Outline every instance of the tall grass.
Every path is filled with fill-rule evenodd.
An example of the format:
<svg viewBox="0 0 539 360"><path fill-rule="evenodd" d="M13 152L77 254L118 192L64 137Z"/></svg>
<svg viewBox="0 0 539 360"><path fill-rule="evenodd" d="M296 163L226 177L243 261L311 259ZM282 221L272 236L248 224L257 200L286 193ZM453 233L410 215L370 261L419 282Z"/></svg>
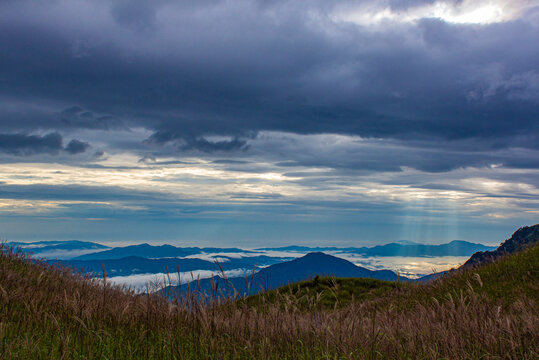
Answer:
<svg viewBox="0 0 539 360"><path fill-rule="evenodd" d="M327 296L316 290L297 293L288 288L258 295L255 302L219 298L201 298L196 289L170 302L169 287L164 287L165 296L138 294L127 288L115 286L108 282L75 274L70 270L32 261L23 254L4 247L0 253L0 358L5 359L501 359L537 359L539 355L539 314L537 291L539 247L477 270L459 273L426 285L405 284L389 286L371 296L351 300L337 306L327 306ZM331 280L332 285L322 290L342 295L343 280ZM514 296L499 296L503 289ZM503 274L505 279L494 279Z"/></svg>

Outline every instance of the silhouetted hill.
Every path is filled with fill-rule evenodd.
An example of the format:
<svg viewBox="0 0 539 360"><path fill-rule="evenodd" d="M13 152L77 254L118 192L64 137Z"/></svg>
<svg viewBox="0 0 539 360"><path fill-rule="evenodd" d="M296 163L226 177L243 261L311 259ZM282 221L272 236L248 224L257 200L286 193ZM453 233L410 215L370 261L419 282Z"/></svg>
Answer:
<svg viewBox="0 0 539 360"><path fill-rule="evenodd" d="M383 270L375 271L360 267L355 265L349 261L319 252L312 252L300 258L270 266L261 270L257 273L257 277L261 285L267 284L271 288L278 287L290 283L301 281L317 275L322 276L351 277L361 277L378 279L383 280L397 280L398 276L393 272L389 270Z"/></svg>
<svg viewBox="0 0 539 360"><path fill-rule="evenodd" d="M474 267L488 263L510 254L523 250L539 243L539 224L537 224L532 226L520 228L508 239L503 242L496 250L479 252L473 254L467 262L460 267L462 268L467 268Z"/></svg>
<svg viewBox="0 0 539 360"><path fill-rule="evenodd" d="M125 276L137 274L166 273L167 269L171 273L176 273L178 269L182 272L186 272L198 270L208 270L218 273L220 269L216 262L193 258L184 259L171 257L154 259L137 256L128 256L120 259L88 260L70 260L60 261L52 260L48 263L60 263L78 269L83 269L83 272L96 274L98 276L102 276L102 269L104 267L108 276ZM283 260L283 258L274 258L266 256L259 256L240 258L234 258L223 256L218 256L223 261L218 262L224 270L245 269L250 269L277 263Z"/></svg>
<svg viewBox="0 0 539 360"><path fill-rule="evenodd" d="M196 289L206 294L210 294L216 285L225 294L229 294L235 291L240 294L245 294L249 293L254 294L264 290L274 289L284 285L301 281L317 276L330 276L352 278L368 278L384 280L398 280L400 276L389 270L381 270L375 271L360 267L344 259L318 252L314 252L293 260L272 265L262 269L252 276L252 280L242 277L230 278L226 280L220 277L216 277L213 279L204 279L189 285L190 290ZM187 284L183 284L178 290L184 293L188 288ZM400 280L408 280L402 276Z"/></svg>

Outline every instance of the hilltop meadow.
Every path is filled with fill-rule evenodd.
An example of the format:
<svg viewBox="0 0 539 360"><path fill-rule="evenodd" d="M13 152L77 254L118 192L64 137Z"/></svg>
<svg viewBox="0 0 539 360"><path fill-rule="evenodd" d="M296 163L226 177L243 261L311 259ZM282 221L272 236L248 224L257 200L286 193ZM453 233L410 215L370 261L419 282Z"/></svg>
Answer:
<svg viewBox="0 0 539 360"><path fill-rule="evenodd" d="M424 284L367 279L319 277L245 298L204 295L197 293L196 287L188 294L171 300L164 283L160 292L138 294L127 288L115 286L105 281L78 274L68 269L33 260L23 253L4 247L0 253L0 351L2 359L315 359L492 359L506 358L536 359L539 354L539 245L492 263L471 269L456 271Z"/></svg>

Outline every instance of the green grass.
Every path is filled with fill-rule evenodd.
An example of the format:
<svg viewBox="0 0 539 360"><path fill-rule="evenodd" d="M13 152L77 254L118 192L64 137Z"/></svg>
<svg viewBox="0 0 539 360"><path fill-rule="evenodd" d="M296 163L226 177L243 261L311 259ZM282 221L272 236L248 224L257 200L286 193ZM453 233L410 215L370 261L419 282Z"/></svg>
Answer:
<svg viewBox="0 0 539 360"><path fill-rule="evenodd" d="M189 296L173 303L158 296L138 295L131 291L77 275L70 271L31 261L23 255L4 249L0 253L0 359L498 359L502 358L537 359L539 355L539 280L539 246L472 271L457 272L426 284L399 283L365 279L319 278L291 285L232 303L203 305L197 296Z"/></svg>
<svg viewBox="0 0 539 360"><path fill-rule="evenodd" d="M365 278L347 278L325 277L316 277L316 278L284 286L278 289L268 291L260 295L254 295L238 301L239 306L245 304L255 307L259 307L263 304L268 303L277 303L282 305L284 303L283 299L289 298L293 299L295 305L304 310L310 310L314 308L323 309L330 309L341 308L355 302L378 298L395 289L403 285L402 283Z"/></svg>
<svg viewBox="0 0 539 360"><path fill-rule="evenodd" d="M444 294L453 293L471 287L479 294L483 294L489 298L496 301L502 302L506 305L510 304L524 297L539 301L539 245L499 260L493 263L482 266L472 270L464 271L459 271L431 282L422 289L425 291L416 291L420 301L428 297L444 298Z"/></svg>

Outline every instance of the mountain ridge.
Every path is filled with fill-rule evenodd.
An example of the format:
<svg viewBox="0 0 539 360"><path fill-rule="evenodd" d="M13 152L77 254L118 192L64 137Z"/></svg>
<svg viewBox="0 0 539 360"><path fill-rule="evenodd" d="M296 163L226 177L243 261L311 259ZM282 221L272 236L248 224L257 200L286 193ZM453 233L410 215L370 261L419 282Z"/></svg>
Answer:
<svg viewBox="0 0 539 360"><path fill-rule="evenodd" d="M511 237L502 242L499 247L492 251L475 252L460 268L462 269L471 268L495 261L498 259L513 253L526 249L539 243L539 223L531 226L525 226L520 228L513 233Z"/></svg>
<svg viewBox="0 0 539 360"><path fill-rule="evenodd" d="M412 243L392 242L387 244L370 247L347 247L343 248L335 247L317 247L297 246L295 245L283 247L273 247L259 248L254 250L292 251L302 252L307 251L333 251L337 252L358 254L368 256L404 256L408 257L417 256L468 256L478 251L486 251L495 249L496 247L460 240L452 240L451 242L442 244L434 245Z"/></svg>
<svg viewBox="0 0 539 360"><path fill-rule="evenodd" d="M148 258L179 257L183 257L207 253L233 253L237 252L242 253L252 253L252 251L238 248L224 248L206 247L202 248L198 247L177 247L169 244L157 245L151 245L147 243L141 243L143 244L130 245L122 247L115 247L111 249L84 255L76 257L72 260L95 260L118 259L129 256L138 256Z"/></svg>
<svg viewBox="0 0 539 360"><path fill-rule="evenodd" d="M96 260L119 259L130 256L138 256L146 258L183 257L217 253L227 253L254 254L266 251L286 251L300 253L314 252L318 251L360 255L365 256L393 256L416 257L441 256L469 256L475 252L495 250L496 247L460 240L454 240L448 243L435 245L428 245L415 243L408 241L402 241L368 247L311 247L294 245L282 247L271 247L252 249L208 247L180 247L168 244L158 245L153 245L146 243L116 247L108 246L93 242L74 240L66 241L9 242L8 245L20 247L22 251L34 254L32 255L52 258L56 255L60 259L83 260Z"/></svg>

